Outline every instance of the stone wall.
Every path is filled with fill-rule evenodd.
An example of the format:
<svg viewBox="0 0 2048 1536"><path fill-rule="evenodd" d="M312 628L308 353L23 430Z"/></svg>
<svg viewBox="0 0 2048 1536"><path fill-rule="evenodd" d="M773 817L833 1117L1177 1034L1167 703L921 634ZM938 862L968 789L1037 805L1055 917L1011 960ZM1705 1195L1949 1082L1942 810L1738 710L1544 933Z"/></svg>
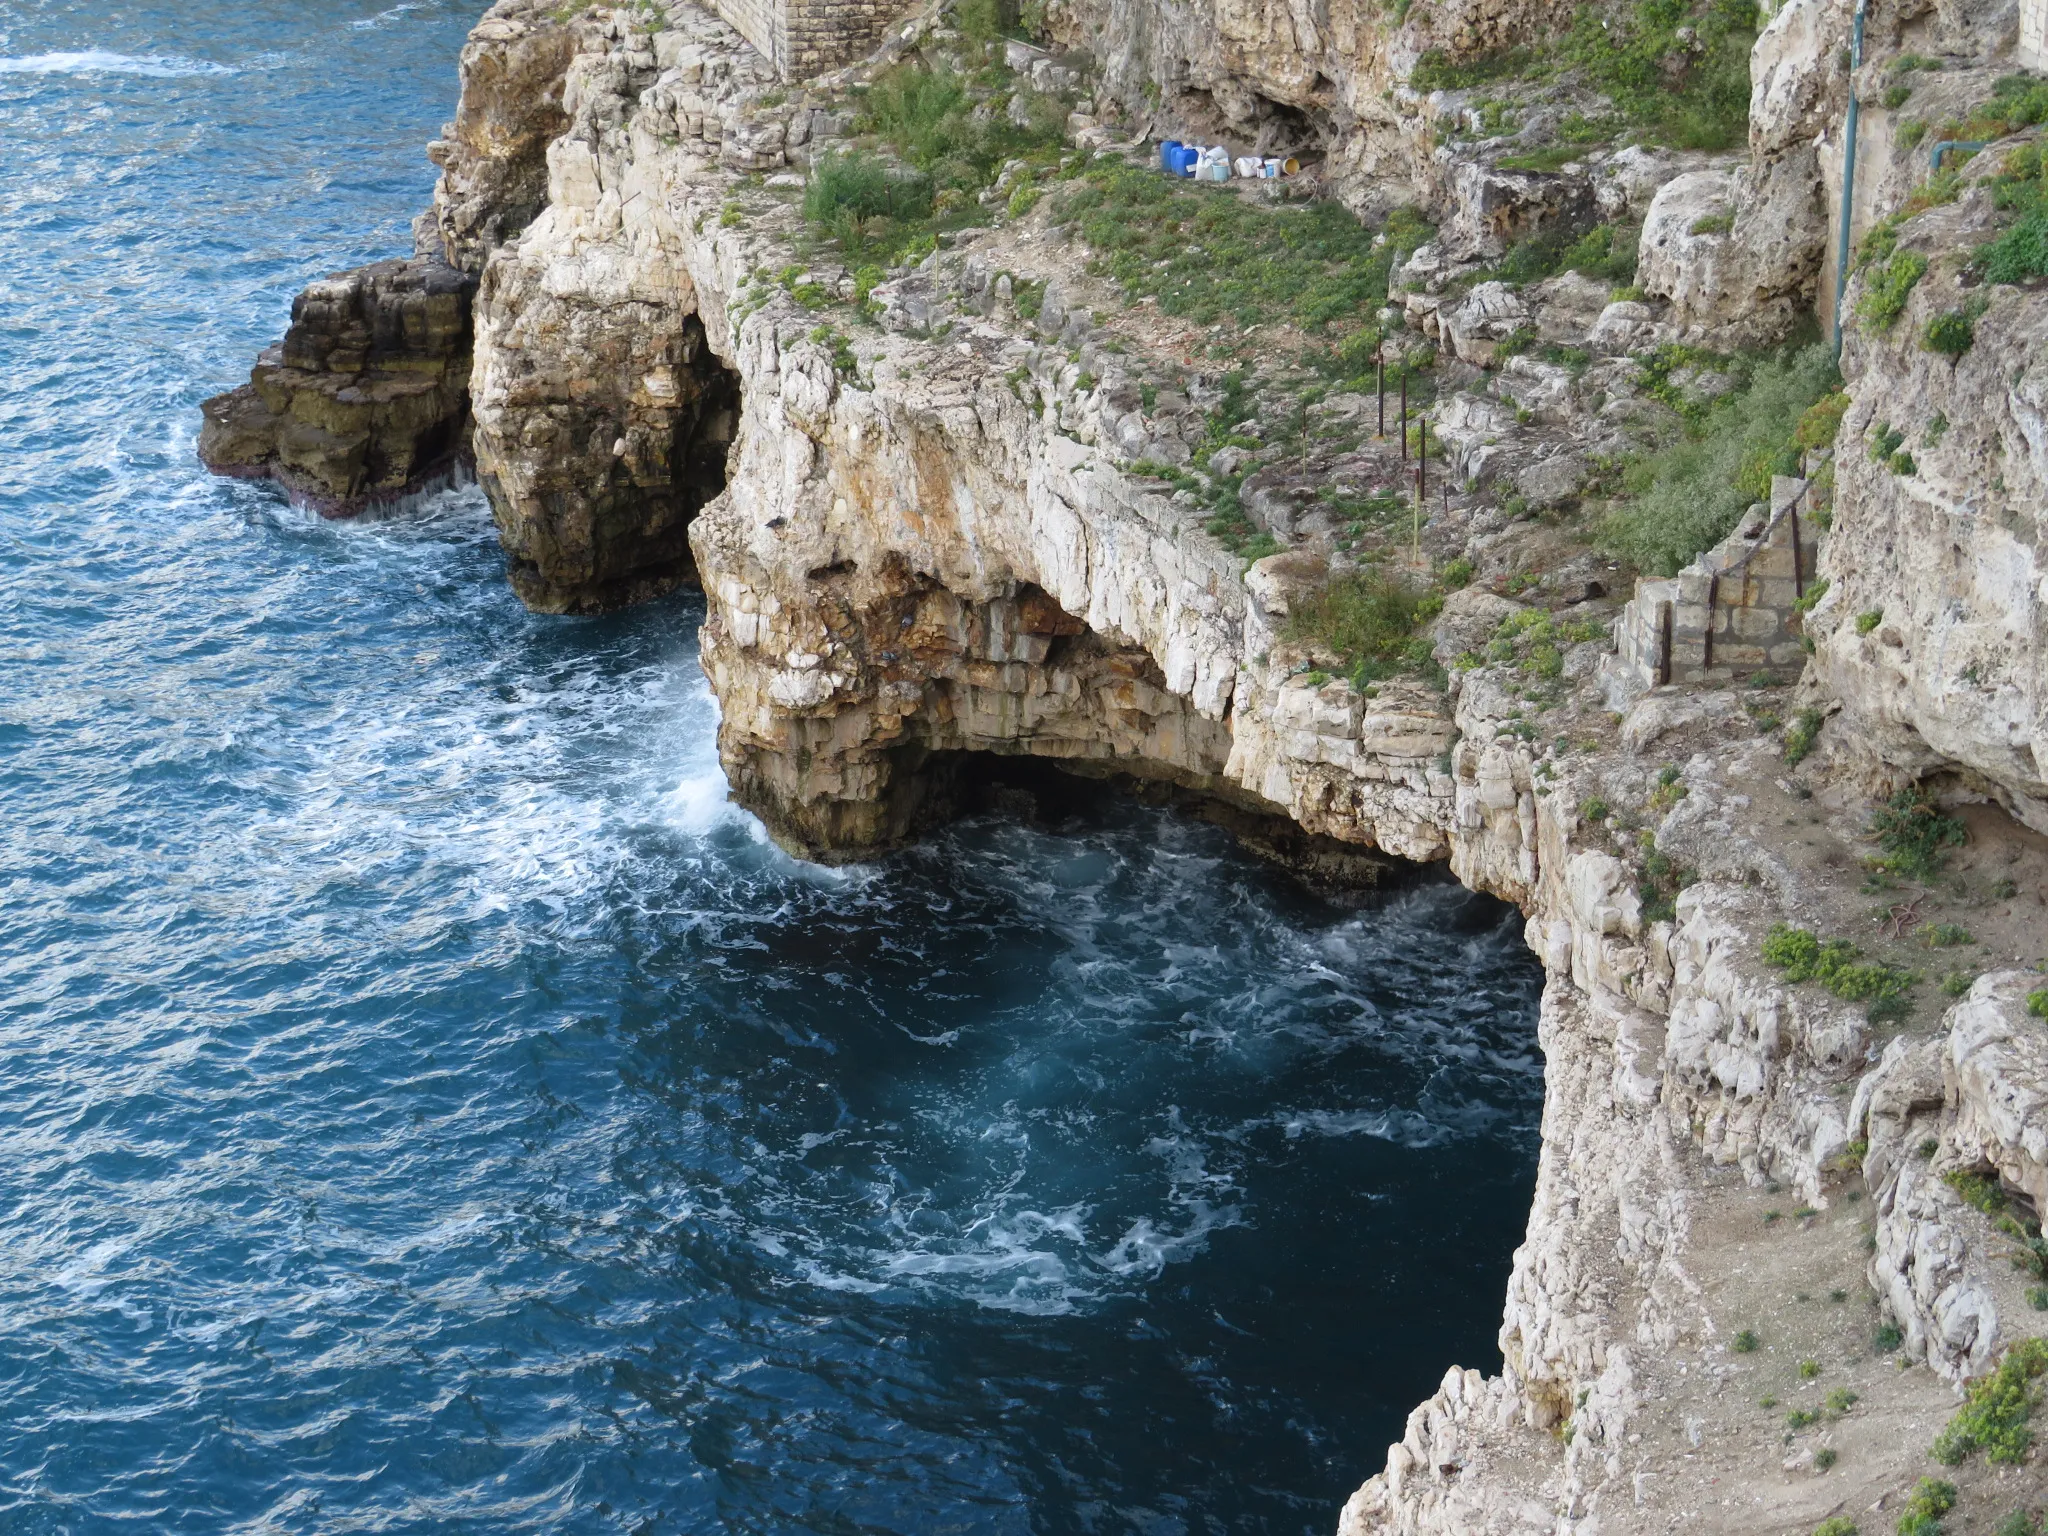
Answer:
<svg viewBox="0 0 2048 1536"><path fill-rule="evenodd" d="M1755 508L1734 535L1671 578L1638 580L1636 594L1614 626L1616 650L1602 665L1602 680L1611 702L1630 701L1652 688L1673 683L1706 684L1732 682L1764 670L1789 676L1805 664L1797 603L1817 566L1819 528L1809 480L1775 476L1770 513Z"/></svg>
<svg viewBox="0 0 2048 1536"><path fill-rule="evenodd" d="M806 79L849 62L869 51L901 7L886 0L716 0L715 11L761 53L784 81Z"/></svg>

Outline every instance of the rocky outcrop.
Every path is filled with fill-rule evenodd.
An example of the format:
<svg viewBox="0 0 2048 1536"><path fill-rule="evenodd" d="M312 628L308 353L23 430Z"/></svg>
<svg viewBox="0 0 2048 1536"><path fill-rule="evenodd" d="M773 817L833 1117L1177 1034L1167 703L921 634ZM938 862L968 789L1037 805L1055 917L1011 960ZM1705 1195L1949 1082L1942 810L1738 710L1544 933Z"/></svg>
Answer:
<svg viewBox="0 0 2048 1536"><path fill-rule="evenodd" d="M478 24L464 48L459 65L461 89L455 118L427 153L442 170L429 220L447 262L479 275L490 253L520 235L547 203L547 148L568 125L561 98L569 64L576 51L576 30L564 21L576 9L540 0L496 5Z"/></svg>
<svg viewBox="0 0 2048 1536"><path fill-rule="evenodd" d="M466 460L469 448L468 383L474 279L430 255L406 261L388 261L312 284L293 304L291 327L282 343L261 355L248 384L205 402L199 455L218 474L274 480L297 502L331 516L350 516L421 490Z"/></svg>
<svg viewBox="0 0 2048 1536"><path fill-rule="evenodd" d="M1995 227L1989 189L1979 185L1957 201L1924 212L1904 225L1899 248L1931 263L1899 318L1887 327L1852 326L1842 364L1854 402L1838 438L1838 514L1820 574L1831 583L1812 619L1818 682L1840 707L1844 749L1879 776L1914 780L1946 769L1998 800L2028 826L2048 831L2048 575L2041 563L2043 505L2048 505L2048 299L2030 289L1976 284L1965 271L1967 259ZM1921 345L1928 322L1939 314L1980 306L1973 346L1954 361ZM1989 175L2003 157L1991 152L1972 164L1972 176ZM1872 277L1867 269L1850 288L1850 304L1858 304Z"/></svg>
<svg viewBox="0 0 2048 1536"><path fill-rule="evenodd" d="M1549 977L1540 1021L1548 1084L1536 1202L1508 1289L1499 1376L1454 1369L1344 1515L1347 1532L1634 1531L1693 1517L1703 1490L1682 1480L1707 1428L1663 1411L1679 1390L1713 1394L1729 1372L1729 1215L1756 1190L1787 1187L1817 1220L1861 1167L1874 1211L1868 1278L1925 1371L1899 1390L1927 1414L2025 1322L1947 1172L1985 1169L2040 1200L2042 1073L2018 972L1983 978L1942 1022L1876 1050L1864 1010L1784 981L1759 955L1773 921L1858 922L1836 871L1787 847L1812 800L1732 691L1630 690L1617 720L1595 693L1606 640L1567 610L1606 598L1605 571L1582 552L1545 564L1546 611L1507 597L1538 577L1500 555L1501 590L1451 593L1433 636L1444 679L1346 677L1292 619L1330 579L1365 567L1319 492L1339 479L1376 505L1408 488L1395 447L1364 441L1365 396L1317 400L1317 428L1350 433L1343 455L1292 468L1258 445L1273 424L1255 413L1217 449L1208 418L1223 391L1190 363L1164 386L1100 326L1077 273L1025 268L1023 239L994 254L975 232L871 286L805 238L789 174L844 131L839 107L785 97L728 27L682 4L557 18L535 0L502 0L464 54L465 106L444 146L434 229L451 259L475 271L475 451L521 596L543 610L591 612L700 580L703 664L721 705L719 749L735 795L792 851L825 861L873 857L966 805L999 758L1122 777L1378 859L1445 861L1463 882L1519 904ZM1758 137L1746 168L1627 150L1549 180L1443 150L1431 125L1462 106L1403 95L1397 81L1425 45L1480 52L1557 21L1562 8L1473 2L1414 11L1165 15L1139 5L1055 8L1054 32L1097 49L1105 80L1082 135L1161 96L1155 126L1223 121L1276 150L1314 136L1337 189L1359 207L1389 194L1383 171L1465 223L1415 254L1396 281L1417 334L1443 344L1434 428L1461 496L1382 563L1494 552L1530 535L1507 511L1570 507L1596 460L1617 459L1672 419L1629 354L1675 338L1762 337L1814 281L1814 170L1798 140L1832 102L1831 76L1796 39L1833 37L1840 7L1791 0L1759 46ZM1895 340L1856 338L1817 676L1880 775L1946 770L2039 816L2038 622L2030 296L1994 295L1975 352L1953 370L1907 339L1962 279L1938 267ZM1644 216L1648 304L1573 273L1524 287L1472 281L1480 263L1535 227ZM1244 519L1285 550L1250 563L1220 543L1191 488L1237 472ZM1929 457L1911 474L1859 451L1889 399L1908 401ZM1909 243L1981 213L1981 197L1908 226ZM1891 1462L1841 1474L1874 1500ZM1547 626L1542 659L1515 650L1532 623ZM1660 890L1656 859L1698 877ZM1955 703L1964 676L1993 702Z"/></svg>

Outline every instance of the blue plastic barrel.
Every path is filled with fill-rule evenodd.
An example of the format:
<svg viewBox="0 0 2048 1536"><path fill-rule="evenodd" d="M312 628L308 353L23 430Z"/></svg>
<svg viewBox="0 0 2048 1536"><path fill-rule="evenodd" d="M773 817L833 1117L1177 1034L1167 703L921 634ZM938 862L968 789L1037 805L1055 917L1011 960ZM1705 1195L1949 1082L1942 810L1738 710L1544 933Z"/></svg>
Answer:
<svg viewBox="0 0 2048 1536"><path fill-rule="evenodd" d="M1178 174L1177 154L1183 148L1179 140L1164 140L1159 147L1159 156L1162 169L1170 174Z"/></svg>

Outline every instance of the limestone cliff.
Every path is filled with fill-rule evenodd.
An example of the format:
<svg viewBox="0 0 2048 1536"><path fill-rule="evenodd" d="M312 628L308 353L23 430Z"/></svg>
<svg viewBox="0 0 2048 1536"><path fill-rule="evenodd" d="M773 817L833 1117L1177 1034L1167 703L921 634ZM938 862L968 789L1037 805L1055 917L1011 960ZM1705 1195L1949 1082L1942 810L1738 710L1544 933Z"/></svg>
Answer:
<svg viewBox="0 0 2048 1536"><path fill-rule="evenodd" d="M733 792L789 848L814 859L871 858L955 811L990 759L1028 757L1189 795L1328 874L1331 850L1431 862L1519 905L1550 978L1540 1023L1549 1079L1537 1196L1507 1296L1499 1377L1454 1369L1342 1515L1346 1531L1795 1530L1908 1485L1958 1382L2042 1322L1953 1173L2041 1202L2048 1079L2026 971L2048 846L1980 804L1950 890L1867 897L1868 789L1930 777L2043 826L2035 296L1993 294L1974 350L1953 366L1910 340L1967 277L1937 262L1894 334L1851 333L1844 435L1805 467L1837 482L1808 679L1810 764L1787 762L1788 681L1649 690L1611 716L1596 684L1623 578L1569 523L1600 468L1660 439L1718 383L1709 361L1674 372L1664 345L1778 337L1825 285L1826 128L1845 96L1840 0L1789 0L1758 39L1746 154L1598 150L1549 172L1501 166L1519 146L1450 126L1488 113L1471 96L1407 86L1426 49L1466 58L1543 35L1567 8L1493 3L1337 10L1077 4L1047 14L1061 53L1021 45L997 110L1030 116L1033 94L1058 96L1073 142L1063 172L1168 126L1214 124L1266 149L1314 149L1320 189L1360 209L1420 204L1438 230L1394 271L1402 347L1435 354L1429 519L1407 529L1410 466L1355 392L1253 401L1228 418L1207 335L1124 298L1053 225L1027 167L1011 166L981 197L989 213L911 263L865 274L805 226L803 171L846 138L870 65L786 91L730 28L682 2L561 17L538 0L500 0L464 54L464 93L427 237L478 282L471 392L476 457L521 595L540 609L590 612L697 579L707 598L702 648ZM1765 961L1774 924L1905 947L1944 903L1969 913L1980 969L1902 1026ZM1372 678L1301 621L1331 582L1405 561L1416 572L1466 565L1417 655ZM1580 273L1482 280L1519 240L1640 221L1642 284L1624 295ZM1934 36L1995 55L2006 34L1966 8L1921 5L1879 42L1894 53ZM1984 203L1975 193L1903 226L1901 249L1962 250ZM936 8L905 19L884 58L960 46ZM1858 446L1885 425L1914 436L1912 474ZM1205 496L1226 481L1243 514L1226 539ZM1755 1402L1805 1392L1794 1429ZM1897 1356L1868 1345L1880 1323L1900 1331Z"/></svg>

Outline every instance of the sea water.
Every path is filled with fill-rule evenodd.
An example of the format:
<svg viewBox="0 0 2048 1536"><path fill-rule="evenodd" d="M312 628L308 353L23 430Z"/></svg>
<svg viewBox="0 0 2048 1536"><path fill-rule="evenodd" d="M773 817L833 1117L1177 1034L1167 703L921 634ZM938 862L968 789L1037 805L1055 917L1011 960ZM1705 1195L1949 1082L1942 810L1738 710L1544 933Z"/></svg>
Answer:
<svg viewBox="0 0 2048 1536"><path fill-rule="evenodd" d="M1506 1270L1528 1206L1541 1084L1532 1024L1539 977L1508 909L1427 880L1364 908L1317 901L1201 823L1110 799L1044 826L975 819L874 866L829 872L789 860L725 800L689 594L602 621L532 617L510 595L480 495L453 490L379 521L332 525L196 465L197 401L240 380L309 278L406 251L433 174L420 151L454 107L456 56L478 2L0 0L0 1448L0 1531L39 1532L1321 1532L1450 1363L1491 1367Z"/></svg>

